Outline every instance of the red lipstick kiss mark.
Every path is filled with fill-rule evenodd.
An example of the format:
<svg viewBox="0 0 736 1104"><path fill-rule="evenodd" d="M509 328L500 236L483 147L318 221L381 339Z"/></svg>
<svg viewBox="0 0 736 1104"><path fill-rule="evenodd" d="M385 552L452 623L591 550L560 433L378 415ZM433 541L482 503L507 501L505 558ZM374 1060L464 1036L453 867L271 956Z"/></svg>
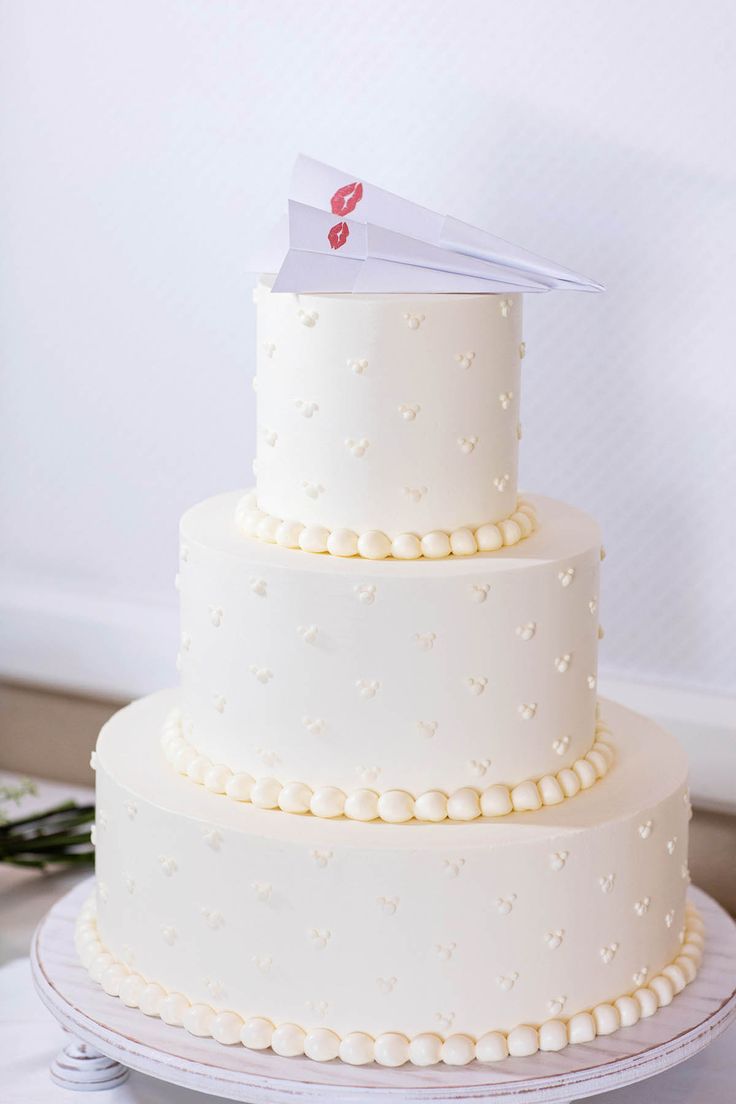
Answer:
<svg viewBox="0 0 736 1104"><path fill-rule="evenodd" d="M338 189L331 198L331 209L333 213L344 216L352 212L363 197L363 185L359 182L353 182Z"/></svg>
<svg viewBox="0 0 736 1104"><path fill-rule="evenodd" d="M349 228L347 223L343 221L336 224L329 230L328 239L332 249L336 250L342 247L347 241L349 234Z"/></svg>

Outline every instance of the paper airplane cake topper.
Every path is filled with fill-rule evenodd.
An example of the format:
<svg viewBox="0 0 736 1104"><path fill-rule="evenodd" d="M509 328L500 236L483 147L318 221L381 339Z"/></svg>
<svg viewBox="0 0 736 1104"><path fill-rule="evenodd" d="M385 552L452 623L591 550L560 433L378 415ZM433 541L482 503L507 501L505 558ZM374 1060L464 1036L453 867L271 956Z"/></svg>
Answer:
<svg viewBox="0 0 736 1104"><path fill-rule="evenodd" d="M288 240L283 226L253 268L278 273L272 289L276 292L453 293L543 292L553 289L602 291L600 284L460 220L427 209L354 176L302 155L297 158L290 186L288 213Z"/></svg>

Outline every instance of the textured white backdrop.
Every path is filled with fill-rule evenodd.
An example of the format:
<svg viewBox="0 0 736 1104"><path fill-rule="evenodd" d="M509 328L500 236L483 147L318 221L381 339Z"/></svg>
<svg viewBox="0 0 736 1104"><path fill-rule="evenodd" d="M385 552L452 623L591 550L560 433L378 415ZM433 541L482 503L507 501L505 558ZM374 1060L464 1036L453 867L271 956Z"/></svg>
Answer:
<svg viewBox="0 0 736 1104"><path fill-rule="evenodd" d="M401 2L124 0L18 3L0 5L1 154L0 285L3 428L0 437L4 647L0 658L6 673L123 693L138 692L174 679L176 526L179 513L197 498L247 482L253 448L253 312L244 258L255 231L281 211L291 161L300 149L546 254L607 283L606 296L554 295L527 303L522 484L583 506L601 519L610 552L603 580L604 668L617 677L729 695L736 685L735 326L736 157L733 136L735 8L731 0L616 0Z"/></svg>

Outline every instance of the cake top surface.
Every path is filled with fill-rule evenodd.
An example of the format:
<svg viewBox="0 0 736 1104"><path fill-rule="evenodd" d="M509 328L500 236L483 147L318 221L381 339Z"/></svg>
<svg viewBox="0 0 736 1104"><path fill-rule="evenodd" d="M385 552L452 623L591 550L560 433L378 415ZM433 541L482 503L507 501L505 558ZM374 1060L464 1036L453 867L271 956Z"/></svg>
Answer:
<svg viewBox="0 0 736 1104"><path fill-rule="evenodd" d="M373 570L385 577L412 579L434 575L446 575L449 570L456 576L466 570L477 576L479 562L484 563L490 580L496 572L544 564L579 555L582 549L601 547L601 534L598 524L582 510L543 496L526 496L537 512L540 528L522 542L495 552L477 552L471 557L454 561L425 559L406 562L393 559L372 561L302 554L298 551L251 539L245 540L233 521L237 505L244 491L231 491L212 497L190 508L181 519L180 530L181 540L189 544L198 542L217 549L220 554L254 565L294 567L295 560L306 573L352 573Z"/></svg>
<svg viewBox="0 0 736 1104"><path fill-rule="evenodd" d="M149 799L152 785L152 763L162 762L154 771L159 806L180 811L185 794L187 815L208 825L253 831L261 825L270 838L290 840L296 832L306 846L335 846L336 842L359 850L362 841L369 841L371 850L414 848L419 831L423 847L451 842L466 851L519 843L525 836L531 843L540 838L572 838L579 833L636 815L645 820L647 811L687 782L687 760L677 741L655 723L614 703L602 701L602 715L613 730L617 759L604 785L579 794L574 800L533 812L515 813L493 820L479 819L469 823L445 822L440 824L410 823L396 825L379 822L364 823L348 820L340 821L340 841L335 838L335 822L312 817L296 817L231 801L191 784L167 767L155 737L178 698L178 691L168 690L137 701L115 714L102 730L96 749L98 768L114 772L117 782Z"/></svg>

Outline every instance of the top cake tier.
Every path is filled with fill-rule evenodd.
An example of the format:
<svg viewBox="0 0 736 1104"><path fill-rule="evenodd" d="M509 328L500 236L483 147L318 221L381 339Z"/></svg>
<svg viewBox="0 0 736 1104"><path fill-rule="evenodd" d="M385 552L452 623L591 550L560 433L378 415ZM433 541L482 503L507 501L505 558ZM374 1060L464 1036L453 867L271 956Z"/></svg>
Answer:
<svg viewBox="0 0 736 1104"><path fill-rule="evenodd" d="M405 532L417 535L472 529L509 518L516 511L520 364L522 356L520 295L297 295L272 293L264 279L254 292L258 318L257 403L258 407L257 506L273 518L361 534L377 531L392 539Z"/></svg>

